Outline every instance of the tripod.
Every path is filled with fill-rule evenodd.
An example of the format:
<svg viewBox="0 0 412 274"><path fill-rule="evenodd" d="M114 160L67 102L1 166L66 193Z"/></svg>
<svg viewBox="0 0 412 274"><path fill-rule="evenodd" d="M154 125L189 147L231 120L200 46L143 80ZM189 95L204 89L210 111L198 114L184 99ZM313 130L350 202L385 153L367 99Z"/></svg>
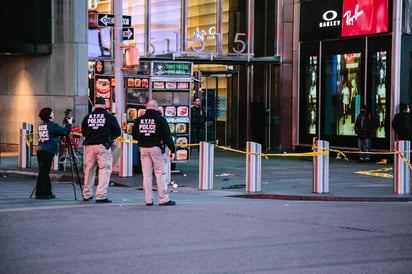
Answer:
<svg viewBox="0 0 412 274"><path fill-rule="evenodd" d="M77 200L77 196L75 187L76 185L75 177L75 173L76 171L77 178L77 182L79 186L81 193L83 192L82 185L81 187L81 182L79 173L79 169L77 163L74 153L74 151L69 133L68 135L64 136L66 143L68 147L69 154L71 155L71 166L72 182L74 194L74 199ZM30 196L31 199L36 189L36 186L35 186Z"/></svg>

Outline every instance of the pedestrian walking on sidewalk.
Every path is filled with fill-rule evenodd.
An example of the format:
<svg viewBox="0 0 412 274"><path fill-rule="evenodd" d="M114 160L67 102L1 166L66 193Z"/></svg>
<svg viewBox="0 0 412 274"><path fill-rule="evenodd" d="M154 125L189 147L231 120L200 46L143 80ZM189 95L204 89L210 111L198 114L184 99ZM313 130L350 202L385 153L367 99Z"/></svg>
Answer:
<svg viewBox="0 0 412 274"><path fill-rule="evenodd" d="M167 185L167 157L170 157L170 161L174 160L175 151L175 147L167 120L163 117L161 115L158 110L158 104L156 100L149 100L146 106L146 111L144 115L140 117L138 117L132 131L133 138L138 141L140 152L141 163L143 178L143 187L145 195L145 201L147 206L153 206L153 192L152 188L153 182L153 173L155 175L160 206L176 205L175 201L170 200ZM168 156L166 146L171 151L170 155Z"/></svg>
<svg viewBox="0 0 412 274"><path fill-rule="evenodd" d="M73 118L68 118L64 128L62 127L55 122L54 121L54 114L51 108L45 107L40 110L39 116L42 122L38 127L38 133L39 141L37 151L37 157L39 170L38 174L35 194L37 199L52 199L56 197L52 190L50 175L50 172L54 156L59 152L59 141L61 136L65 136L69 134L71 130Z"/></svg>
<svg viewBox="0 0 412 274"><path fill-rule="evenodd" d="M95 100L94 111L87 115L85 117L82 122L82 134L85 138L83 144L85 149L84 158L84 178L83 201L89 201L93 199L93 187L95 182L96 168L98 168L98 185L96 191L96 203L111 203L112 201L107 198L107 192L111 177L113 161L112 150L114 139L121 135L121 128L115 116L108 112L105 108L105 98L99 97Z"/></svg>

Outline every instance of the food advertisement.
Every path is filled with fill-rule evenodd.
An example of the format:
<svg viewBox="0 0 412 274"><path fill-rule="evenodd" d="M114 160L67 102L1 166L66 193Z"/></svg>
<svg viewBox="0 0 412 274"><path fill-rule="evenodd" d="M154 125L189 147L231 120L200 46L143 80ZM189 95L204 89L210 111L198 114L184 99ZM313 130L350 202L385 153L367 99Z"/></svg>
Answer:
<svg viewBox="0 0 412 274"><path fill-rule="evenodd" d="M167 116L171 117L176 116L176 107L174 106L166 106L165 109L165 116Z"/></svg>
<svg viewBox="0 0 412 274"><path fill-rule="evenodd" d="M166 89L176 89L176 82L166 82Z"/></svg>
<svg viewBox="0 0 412 274"><path fill-rule="evenodd" d="M175 133L176 125L171 123L169 123L169 127L172 134Z"/></svg>
<svg viewBox="0 0 412 274"><path fill-rule="evenodd" d="M187 133L187 124L185 123L177 123L176 126L175 132L178 133L183 134Z"/></svg>
<svg viewBox="0 0 412 274"><path fill-rule="evenodd" d="M128 108L127 111L127 121L130 122L134 121L138 117L138 113L136 108Z"/></svg>
<svg viewBox="0 0 412 274"><path fill-rule="evenodd" d="M149 80L147 79L141 79L141 87L144 88L148 88L149 86Z"/></svg>
<svg viewBox="0 0 412 274"><path fill-rule="evenodd" d="M137 78L135 80L134 78L134 83L135 87L136 87L140 88L141 86L141 79Z"/></svg>
<svg viewBox="0 0 412 274"><path fill-rule="evenodd" d="M186 149L180 149L176 150L176 160L188 160L188 150Z"/></svg>
<svg viewBox="0 0 412 274"><path fill-rule="evenodd" d="M138 117L140 117L144 115L146 111L146 109L139 109L138 112Z"/></svg>
<svg viewBox="0 0 412 274"><path fill-rule="evenodd" d="M158 89L164 89L165 85L165 83L163 82L153 82L153 88Z"/></svg>
<svg viewBox="0 0 412 274"><path fill-rule="evenodd" d="M96 97L110 98L110 95L111 87L109 79L103 78L101 78L96 80Z"/></svg>
<svg viewBox="0 0 412 274"><path fill-rule="evenodd" d="M179 136L181 137L177 137L176 140L176 145L187 145L188 143L188 137L187 137Z"/></svg>
<svg viewBox="0 0 412 274"><path fill-rule="evenodd" d="M189 87L189 83L187 82L179 82L178 85L178 89L188 89Z"/></svg>
<svg viewBox="0 0 412 274"><path fill-rule="evenodd" d="M188 116L189 114L189 107L187 106L178 106L177 109L177 116Z"/></svg>
<svg viewBox="0 0 412 274"><path fill-rule="evenodd" d="M130 87L134 87L135 86L135 82L133 78L128 78L127 81L127 86Z"/></svg>

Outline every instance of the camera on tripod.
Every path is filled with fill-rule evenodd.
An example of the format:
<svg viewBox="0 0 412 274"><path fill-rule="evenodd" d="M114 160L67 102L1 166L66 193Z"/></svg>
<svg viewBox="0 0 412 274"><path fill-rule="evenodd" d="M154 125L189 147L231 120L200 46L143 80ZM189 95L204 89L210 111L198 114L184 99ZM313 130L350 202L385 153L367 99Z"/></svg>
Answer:
<svg viewBox="0 0 412 274"><path fill-rule="evenodd" d="M63 121L63 124L67 124L69 119L71 119L70 112L71 114L72 110L71 108L67 108L64 113L65 115L65 117ZM74 118L72 122L74 123Z"/></svg>

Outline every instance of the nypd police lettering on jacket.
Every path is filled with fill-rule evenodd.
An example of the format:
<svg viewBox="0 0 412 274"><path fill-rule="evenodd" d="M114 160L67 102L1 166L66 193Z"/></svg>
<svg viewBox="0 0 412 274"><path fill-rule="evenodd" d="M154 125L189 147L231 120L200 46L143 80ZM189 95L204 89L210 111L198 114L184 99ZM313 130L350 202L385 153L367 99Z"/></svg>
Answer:
<svg viewBox="0 0 412 274"><path fill-rule="evenodd" d="M139 128L139 132L140 134L144 134L145 136L149 136L156 133L156 124L154 119L141 119L140 121Z"/></svg>
<svg viewBox="0 0 412 274"><path fill-rule="evenodd" d="M97 129L100 127L104 127L106 121L105 117L103 113L98 113L100 114L90 114L88 118L88 127L93 129Z"/></svg>
<svg viewBox="0 0 412 274"><path fill-rule="evenodd" d="M47 124L41 124L38 126L38 130L39 142L42 143L49 140L50 139L49 134L49 132Z"/></svg>

